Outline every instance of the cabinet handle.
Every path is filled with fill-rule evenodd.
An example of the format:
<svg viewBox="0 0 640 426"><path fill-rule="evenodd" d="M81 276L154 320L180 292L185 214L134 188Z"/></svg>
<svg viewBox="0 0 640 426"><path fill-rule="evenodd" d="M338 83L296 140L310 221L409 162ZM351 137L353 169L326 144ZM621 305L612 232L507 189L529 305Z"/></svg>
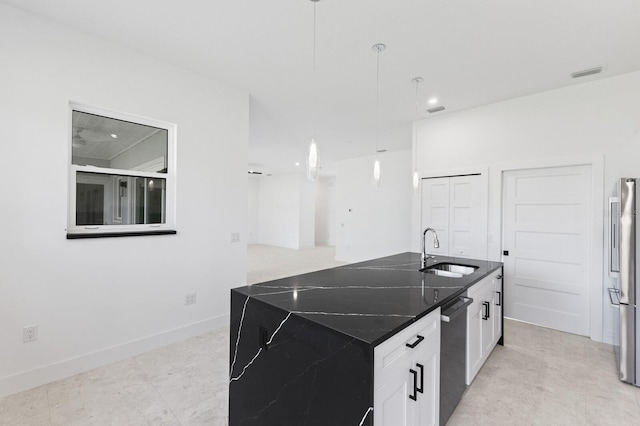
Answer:
<svg viewBox="0 0 640 426"><path fill-rule="evenodd" d="M503 278L503 276L502 275L498 275L497 274L496 279L498 279L498 280Z"/></svg>
<svg viewBox="0 0 640 426"><path fill-rule="evenodd" d="M413 377L413 395L409 394L409 398L413 400L413 401L417 401L417 371L411 369L409 370Z"/></svg>
<svg viewBox="0 0 640 426"><path fill-rule="evenodd" d="M413 343L412 344L406 343L406 347L408 347L412 349L415 348L418 344L424 340L424 337L419 335L417 335L417 340Z"/></svg>
<svg viewBox="0 0 640 426"><path fill-rule="evenodd" d="M422 364L416 363L416 365L420 370L420 386L416 388L417 392L423 393L424 377L424 367Z"/></svg>
<svg viewBox="0 0 640 426"><path fill-rule="evenodd" d="M490 317L490 303L488 302L483 302L483 305L485 309L485 311L483 315L483 320L488 320Z"/></svg>
<svg viewBox="0 0 640 426"><path fill-rule="evenodd" d="M502 300L501 293L500 291L496 291L496 292L498 296L498 300L496 304L496 306L502 306Z"/></svg>

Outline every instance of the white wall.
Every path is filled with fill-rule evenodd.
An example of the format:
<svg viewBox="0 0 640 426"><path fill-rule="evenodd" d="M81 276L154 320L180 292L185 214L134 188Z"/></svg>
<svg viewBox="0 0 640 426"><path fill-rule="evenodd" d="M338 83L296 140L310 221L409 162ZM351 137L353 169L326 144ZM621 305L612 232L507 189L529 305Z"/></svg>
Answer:
<svg viewBox="0 0 640 426"><path fill-rule="evenodd" d="M316 245L329 246L335 246L336 230L336 177L326 177L318 179L316 187L315 236Z"/></svg>
<svg viewBox="0 0 640 426"><path fill-rule="evenodd" d="M609 341L611 329L608 303L603 303L604 292L608 284L605 244L605 202L617 178L624 176L640 176L640 72L628 74L572 86L420 121L416 127L418 134L418 169L423 173L434 174L437 170L466 169L482 166L490 166L489 210L490 258L500 259L501 170L511 167L540 167L546 165L593 163L596 178L592 183L595 196L593 202L594 275L592 285L592 339ZM415 250L417 242L415 238L411 243ZM602 324L604 315L604 333Z"/></svg>
<svg viewBox="0 0 640 426"><path fill-rule="evenodd" d="M259 243L263 244L296 249L314 247L314 217L315 183L308 181L304 173L287 173L269 176L260 177L259 192Z"/></svg>
<svg viewBox="0 0 640 426"><path fill-rule="evenodd" d="M303 175L300 175L300 187L299 202L300 212L299 235L299 248L311 248L315 247L315 214L316 192L316 187L317 181L311 181Z"/></svg>
<svg viewBox="0 0 640 426"><path fill-rule="evenodd" d="M317 244L322 245L335 245L335 177L319 179L315 182L308 181L304 176L298 173L272 176L249 176L248 244L265 244L278 245L291 248L304 248L313 247ZM281 214L292 219L297 207L299 222L285 222L280 219ZM263 230L262 239L259 238L260 232L260 221L262 221ZM261 206L260 201L261 197L266 205ZM297 196L297 206L292 205ZM289 239L282 238L287 235L291 235ZM293 193L298 186L298 194Z"/></svg>
<svg viewBox="0 0 640 426"><path fill-rule="evenodd" d="M372 168L374 157L370 156L340 161L338 165L337 186L337 211L336 260L353 262L410 251L412 174L411 167L411 152L407 150L387 153L380 155L382 170L382 184L378 190L374 189L372 183Z"/></svg>
<svg viewBox="0 0 640 426"><path fill-rule="evenodd" d="M254 175L249 175L248 190L248 210L247 233L247 244L259 244L259 197L260 181L261 177Z"/></svg>
<svg viewBox="0 0 640 426"><path fill-rule="evenodd" d="M0 239L0 396L50 381L193 335L227 322L230 288L246 284L246 242L230 243L230 232L245 232L247 205L248 94L145 56L0 4L0 50L3 60L0 69L0 114L3 134L0 167L4 184L0 190L0 222L4 225ZM68 177L70 154L69 101L176 123L178 128L177 207L177 235L66 240ZM38 341L22 344L22 327L33 324L39 325ZM197 305L184 306L185 293L197 292Z"/></svg>

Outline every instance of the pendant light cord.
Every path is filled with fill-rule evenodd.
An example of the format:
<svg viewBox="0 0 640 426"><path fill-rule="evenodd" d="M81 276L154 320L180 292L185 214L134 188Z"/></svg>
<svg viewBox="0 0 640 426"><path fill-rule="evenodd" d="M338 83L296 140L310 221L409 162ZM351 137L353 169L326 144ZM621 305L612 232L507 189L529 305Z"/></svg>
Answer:
<svg viewBox="0 0 640 426"><path fill-rule="evenodd" d="M313 3L313 37L312 60L312 139L315 139L316 123L315 124L316 106L316 0Z"/></svg>
<svg viewBox="0 0 640 426"><path fill-rule="evenodd" d="M414 80L416 84L415 93L415 107L414 130L414 145L413 149L414 153L413 154L414 172L416 172L417 166L417 130L418 108L418 87L420 83L420 78L416 77Z"/></svg>
<svg viewBox="0 0 640 426"><path fill-rule="evenodd" d="M376 81L376 157L378 156L379 142L379 115L380 117L379 108L379 77L380 53L381 49L379 47L377 50L377 58Z"/></svg>

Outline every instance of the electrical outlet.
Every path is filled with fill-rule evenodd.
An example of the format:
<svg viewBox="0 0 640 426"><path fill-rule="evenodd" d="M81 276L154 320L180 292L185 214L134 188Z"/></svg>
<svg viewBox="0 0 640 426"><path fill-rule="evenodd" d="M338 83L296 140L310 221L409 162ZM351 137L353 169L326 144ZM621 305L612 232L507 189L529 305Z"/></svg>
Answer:
<svg viewBox="0 0 640 426"><path fill-rule="evenodd" d="M232 233L231 234L231 242L239 242L240 240L240 234L236 232Z"/></svg>
<svg viewBox="0 0 640 426"><path fill-rule="evenodd" d="M35 341L38 339L38 326L36 325L32 325L30 326L25 326L23 329L23 342L25 343Z"/></svg>
<svg viewBox="0 0 640 426"><path fill-rule="evenodd" d="M196 303L197 301L197 293L190 293L185 295L185 305L191 305Z"/></svg>

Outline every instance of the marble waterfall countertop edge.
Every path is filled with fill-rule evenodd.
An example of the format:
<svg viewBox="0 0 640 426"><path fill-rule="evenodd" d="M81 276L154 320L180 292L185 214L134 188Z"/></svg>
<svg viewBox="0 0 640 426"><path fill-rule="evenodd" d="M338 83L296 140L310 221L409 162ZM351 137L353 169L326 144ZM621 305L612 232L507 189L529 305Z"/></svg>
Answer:
<svg viewBox="0 0 640 426"><path fill-rule="evenodd" d="M233 289L232 291L275 307L359 340L372 346L377 345L438 307L445 304L500 267L503 263L473 259L439 256L429 260L428 265L446 262L476 266L477 270L472 274L459 278L444 277L420 272L421 263L420 254L408 252L400 254L284 278Z"/></svg>

